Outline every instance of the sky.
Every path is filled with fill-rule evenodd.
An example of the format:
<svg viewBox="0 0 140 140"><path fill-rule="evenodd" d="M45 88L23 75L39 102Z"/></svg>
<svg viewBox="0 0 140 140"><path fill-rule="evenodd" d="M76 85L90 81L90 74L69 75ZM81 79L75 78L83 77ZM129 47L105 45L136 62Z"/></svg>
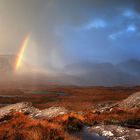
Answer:
<svg viewBox="0 0 140 140"><path fill-rule="evenodd" d="M27 34L31 37L28 45L25 51L24 58L26 62L44 67L51 68L61 68L65 66L73 63L90 62L106 62L117 63L131 59L140 59L140 1L138 0L0 0L0 54L17 54L17 53L21 46L20 44Z"/></svg>

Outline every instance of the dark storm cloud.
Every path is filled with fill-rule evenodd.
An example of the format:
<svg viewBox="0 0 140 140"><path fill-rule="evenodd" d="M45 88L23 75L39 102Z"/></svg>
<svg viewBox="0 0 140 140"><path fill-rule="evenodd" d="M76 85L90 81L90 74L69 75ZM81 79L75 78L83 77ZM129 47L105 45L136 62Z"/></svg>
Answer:
<svg viewBox="0 0 140 140"><path fill-rule="evenodd" d="M139 34L140 28L139 0L23 0L0 0L0 5L1 25L3 32L1 32L1 35L4 39L0 46L5 46L0 48L1 52L9 52L16 53L19 47L19 45L24 35L29 32L31 35L33 40L37 44L38 48L37 52L39 57L39 63L43 65L58 65L62 63L64 65L68 63L72 63L75 61L111 61L115 62L119 61L133 57L139 58L138 54L139 50L138 48L140 33ZM80 49L82 53L78 53ZM4 41L7 39L9 41Z"/></svg>
<svg viewBox="0 0 140 140"><path fill-rule="evenodd" d="M130 5L131 7L133 2L130 0L105 0L107 1L101 0L70 0L72 1L64 0L59 0L54 2L55 8L54 17L57 18L56 14L57 15L59 12L58 20L59 18L63 21L61 22L64 22L64 20L68 22L77 24L85 21L88 20L94 16L108 17L109 19L113 17L118 14L119 13L117 13L120 8L126 7Z"/></svg>
<svg viewBox="0 0 140 140"><path fill-rule="evenodd" d="M25 35L30 33L30 43L26 50L24 58L28 63L35 64L44 68L45 66L45 71L49 70L52 72L62 73L62 77L66 72L73 71L79 66L81 67L75 71L77 75L83 70L88 74L83 77L90 81L95 80L95 84L98 80L105 84L109 76L111 84L113 83L112 78L116 78L113 80L120 83L122 76L126 82L129 78L128 74L118 71L117 67L114 67L116 63L131 59L140 59L140 50L139 46L140 42L140 0L0 0L0 53L5 54L10 54L8 53L16 54ZM99 63L108 62L100 66L92 63ZM132 65L136 71L139 60L136 64L136 66ZM130 67L132 63L137 61L129 61ZM133 76L134 72L132 69L131 73ZM69 68L68 64L73 64ZM66 69L67 65L69 69Z"/></svg>
<svg viewBox="0 0 140 140"><path fill-rule="evenodd" d="M61 3L57 4L59 9L56 9L57 13L61 13L61 19L60 26L62 23L62 26L57 27L58 36L60 32L60 37L65 39L63 41L68 48L69 51L73 53L70 54L75 54L75 59L81 57L81 58L98 60L102 61L103 60L108 61L108 60L112 61L116 61L125 59L129 59L138 56L137 51L139 40L138 42L139 30L139 14L136 13L134 7L136 1L127 0L123 1L115 1L111 0L105 1L101 0L97 1L90 0L86 1L74 1L68 2L61 0ZM77 54L76 50L83 49L83 53ZM130 52L134 52L132 56ZM132 10L135 13L131 13Z"/></svg>
<svg viewBox="0 0 140 140"><path fill-rule="evenodd" d="M140 13L140 1L139 0L135 0L134 7L135 11L139 13Z"/></svg>

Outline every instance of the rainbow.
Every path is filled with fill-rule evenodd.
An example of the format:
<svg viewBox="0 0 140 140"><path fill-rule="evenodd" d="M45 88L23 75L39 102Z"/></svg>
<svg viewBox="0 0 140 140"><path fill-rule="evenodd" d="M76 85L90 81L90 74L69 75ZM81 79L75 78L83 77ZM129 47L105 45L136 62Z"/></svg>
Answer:
<svg viewBox="0 0 140 140"><path fill-rule="evenodd" d="M21 44L21 46L17 55L17 57L15 65L15 71L18 71L21 66L21 65L23 61L24 54L29 42L30 36L28 35L26 35L23 40Z"/></svg>

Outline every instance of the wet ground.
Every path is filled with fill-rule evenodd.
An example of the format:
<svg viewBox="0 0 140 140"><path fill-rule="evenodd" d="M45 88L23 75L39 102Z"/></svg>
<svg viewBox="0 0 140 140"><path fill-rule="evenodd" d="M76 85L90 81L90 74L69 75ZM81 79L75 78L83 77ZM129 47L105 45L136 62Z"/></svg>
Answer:
<svg viewBox="0 0 140 140"><path fill-rule="evenodd" d="M31 102L37 107L41 109L42 109L53 106L62 106L71 110L79 111L82 110L91 108L96 106L97 104L109 102L113 103L117 101L119 101L126 98L133 93L137 91L140 91L140 87L135 87L129 88L125 87L115 87L111 88L107 87L86 87L66 86L27 86L29 85L18 87L17 87L13 85L8 87L6 86L0 87L0 106L4 106L6 104L13 104L15 103L24 101Z"/></svg>
<svg viewBox="0 0 140 140"><path fill-rule="evenodd" d="M89 128L88 127L84 127L82 131L78 132L73 134L74 136L79 138L83 140L108 140L107 137L103 136L99 136L99 135L93 132L94 133L90 133L88 130Z"/></svg>
<svg viewBox="0 0 140 140"><path fill-rule="evenodd" d="M98 125L100 126L87 127L83 127L85 128L81 131L73 134L75 136L83 140L140 140L140 129L136 129L124 127L119 126L115 125Z"/></svg>
<svg viewBox="0 0 140 140"><path fill-rule="evenodd" d="M18 102L27 101L31 101L36 104L37 104L38 102L39 104L42 99L42 103L46 103L56 101L57 99L58 98L62 96L63 98L63 96L67 96L69 94L62 92L49 91L45 90L27 90L22 93L16 94L0 94L0 103L1 101L0 105L1 107L3 106L12 104Z"/></svg>

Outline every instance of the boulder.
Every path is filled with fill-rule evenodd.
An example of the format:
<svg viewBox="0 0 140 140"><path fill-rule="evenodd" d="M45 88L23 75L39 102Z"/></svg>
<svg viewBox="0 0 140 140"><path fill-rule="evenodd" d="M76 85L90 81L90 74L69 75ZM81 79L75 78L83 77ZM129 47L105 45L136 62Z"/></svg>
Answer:
<svg viewBox="0 0 140 140"><path fill-rule="evenodd" d="M115 125L98 125L100 126L95 126L91 127L88 129L89 133L97 134L98 135L103 137L107 137L107 139L112 140L139 140L140 136L140 129L136 129L132 128L123 127Z"/></svg>
<svg viewBox="0 0 140 140"><path fill-rule="evenodd" d="M50 107L50 108L42 110L40 116L38 117L45 118L51 118L61 115L67 114L69 111L63 107Z"/></svg>
<svg viewBox="0 0 140 140"><path fill-rule="evenodd" d="M137 92L133 94L129 96L129 97L118 103L118 107L129 108L136 108L134 107L140 108L140 92Z"/></svg>
<svg viewBox="0 0 140 140"><path fill-rule="evenodd" d="M18 103L10 105L0 108L0 119L9 114L13 112L21 112L25 114L27 114L34 118L51 118L61 115L63 115L69 112L68 110L67 110L63 107L52 107L42 110L40 110L36 108L31 104L33 103L27 102L20 102L22 103Z"/></svg>
<svg viewBox="0 0 140 140"><path fill-rule="evenodd" d="M32 106L32 103L28 102L23 102L19 103L13 104L0 108L0 118L2 118L12 112L22 112L26 114L28 114L34 117L35 116L38 114L42 113L41 112L40 110Z"/></svg>

